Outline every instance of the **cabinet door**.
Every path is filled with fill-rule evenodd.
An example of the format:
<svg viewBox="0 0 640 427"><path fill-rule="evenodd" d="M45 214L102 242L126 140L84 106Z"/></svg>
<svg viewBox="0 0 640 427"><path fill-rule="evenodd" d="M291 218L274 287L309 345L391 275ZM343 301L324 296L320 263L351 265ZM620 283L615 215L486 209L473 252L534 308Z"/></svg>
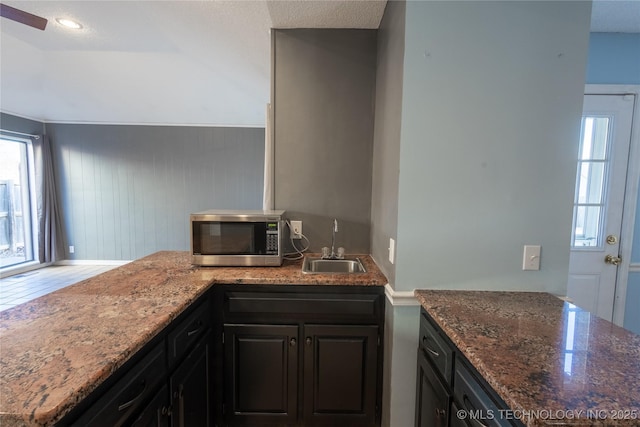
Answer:
<svg viewBox="0 0 640 427"><path fill-rule="evenodd" d="M170 406L169 399L169 393L167 385L164 385L156 394L149 404L142 410L131 426L132 427L169 427Z"/></svg>
<svg viewBox="0 0 640 427"><path fill-rule="evenodd" d="M349 325L304 325L304 425L350 426L376 426L376 414L378 359L378 327L374 325L353 326Z"/></svg>
<svg viewBox="0 0 640 427"><path fill-rule="evenodd" d="M298 325L268 325L224 324L224 399L223 410L226 423L236 426L240 425L257 426L266 424L291 425L295 424L297 417Z"/></svg>
<svg viewBox="0 0 640 427"><path fill-rule="evenodd" d="M207 334L197 345L194 349L182 362L171 376L169 381L170 385L172 405L171 423L172 427L208 427L210 423L211 389L210 366L210 334Z"/></svg>
<svg viewBox="0 0 640 427"><path fill-rule="evenodd" d="M435 370L427 359L424 349L419 348L418 353L418 366L416 404L416 414L415 427L448 427L448 422L451 397L442 383Z"/></svg>

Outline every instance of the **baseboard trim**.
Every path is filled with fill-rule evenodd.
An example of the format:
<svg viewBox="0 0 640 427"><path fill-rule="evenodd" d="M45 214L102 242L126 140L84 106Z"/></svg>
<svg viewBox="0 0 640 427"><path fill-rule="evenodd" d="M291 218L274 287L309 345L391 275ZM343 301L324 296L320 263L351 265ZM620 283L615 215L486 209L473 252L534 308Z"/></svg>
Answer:
<svg viewBox="0 0 640 427"><path fill-rule="evenodd" d="M392 306L417 306L420 304L417 300L414 295L414 291L395 291L390 284L385 284L385 295L387 299Z"/></svg>
<svg viewBox="0 0 640 427"><path fill-rule="evenodd" d="M124 265L131 262L133 260L60 260L55 263L55 265L71 266L92 265L114 265L118 266L120 265Z"/></svg>

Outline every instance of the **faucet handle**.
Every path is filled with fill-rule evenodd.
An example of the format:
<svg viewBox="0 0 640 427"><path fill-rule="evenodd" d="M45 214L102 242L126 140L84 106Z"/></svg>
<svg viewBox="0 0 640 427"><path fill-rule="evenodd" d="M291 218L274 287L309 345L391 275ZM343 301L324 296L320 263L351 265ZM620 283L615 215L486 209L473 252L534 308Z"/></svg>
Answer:
<svg viewBox="0 0 640 427"><path fill-rule="evenodd" d="M322 247L321 251L322 251L321 259L326 259L330 258L331 254L331 251L329 247Z"/></svg>
<svg viewBox="0 0 640 427"><path fill-rule="evenodd" d="M336 256L339 259L344 259L345 254L345 250L344 247L340 247L337 249Z"/></svg>

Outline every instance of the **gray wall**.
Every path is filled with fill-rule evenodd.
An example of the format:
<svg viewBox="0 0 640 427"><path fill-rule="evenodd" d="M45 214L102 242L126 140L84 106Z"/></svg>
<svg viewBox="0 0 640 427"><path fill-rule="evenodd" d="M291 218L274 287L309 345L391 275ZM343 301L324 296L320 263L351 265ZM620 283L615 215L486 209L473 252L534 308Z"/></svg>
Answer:
<svg viewBox="0 0 640 427"><path fill-rule="evenodd" d="M392 296L418 288L544 290L564 294L567 279L572 198L587 49L590 9L589 2L478 2L388 2L379 41L377 90L376 117L372 206L372 255L385 269L393 289ZM386 311L386 352L383 426L390 427L414 425L416 354L419 315L417 308L389 304ZM523 244L542 244L542 271L521 271ZM386 262L389 237L397 237L395 269ZM392 181L395 170L399 171L397 189L384 185ZM398 210L396 220L388 207L396 205ZM397 16L404 7L404 21ZM397 53L404 41L403 54Z"/></svg>
<svg viewBox="0 0 640 427"><path fill-rule="evenodd" d="M30 134L39 135L44 133L44 126L41 122L19 117L4 113L0 113L0 128L2 129L25 133Z"/></svg>
<svg viewBox="0 0 640 427"><path fill-rule="evenodd" d="M192 212L212 208L262 209L264 157L264 128L236 128L47 124L46 128L53 146L54 160L67 244L75 246L75 254L66 254L66 259L111 260L129 260L138 258L160 250L187 250L189 246L188 216Z"/></svg>
<svg viewBox="0 0 640 427"><path fill-rule="evenodd" d="M405 1L389 1L387 5L378 32L376 83L376 98L373 163L371 213L371 253L391 284L395 282L395 265L390 262L388 256L389 238L397 235L398 196L400 156L403 70L404 61Z"/></svg>
<svg viewBox="0 0 640 427"><path fill-rule="evenodd" d="M525 1L517 2L407 2L398 209L398 237L395 290L410 290L417 287L442 288L535 290L565 295L568 270L575 169L589 36L590 2L571 1L551 2ZM524 244L542 245L541 271L521 271Z"/></svg>
<svg viewBox="0 0 640 427"><path fill-rule="evenodd" d="M331 246L331 221L336 217L341 224L335 245L345 247L347 253L369 253L374 100L375 96L376 30L277 30L273 30L274 91L271 96L274 109L275 177L275 208L286 209L288 218L303 221L303 233L311 240L311 251L319 251L322 246Z"/></svg>

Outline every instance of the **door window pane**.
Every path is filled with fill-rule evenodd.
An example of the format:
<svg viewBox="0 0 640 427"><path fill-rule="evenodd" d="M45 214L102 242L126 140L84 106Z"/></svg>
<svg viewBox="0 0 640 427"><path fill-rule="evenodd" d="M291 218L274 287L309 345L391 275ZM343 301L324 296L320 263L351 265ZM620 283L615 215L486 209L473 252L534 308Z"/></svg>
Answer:
<svg viewBox="0 0 640 427"><path fill-rule="evenodd" d="M572 248L599 248L602 244L602 217L606 200L606 194L605 190L609 171L609 131L610 117L590 116L584 116L582 120L581 136L577 166L576 187L574 205L572 241Z"/></svg>
<svg viewBox="0 0 640 427"><path fill-rule="evenodd" d="M31 216L32 211L31 204L30 177L32 173L29 151L30 147L30 142L7 139L0 139L0 269L34 260L32 223Z"/></svg>
<svg viewBox="0 0 640 427"><path fill-rule="evenodd" d="M599 204L603 203L604 189L604 176L605 164L602 162L581 162L578 186L578 204Z"/></svg>

